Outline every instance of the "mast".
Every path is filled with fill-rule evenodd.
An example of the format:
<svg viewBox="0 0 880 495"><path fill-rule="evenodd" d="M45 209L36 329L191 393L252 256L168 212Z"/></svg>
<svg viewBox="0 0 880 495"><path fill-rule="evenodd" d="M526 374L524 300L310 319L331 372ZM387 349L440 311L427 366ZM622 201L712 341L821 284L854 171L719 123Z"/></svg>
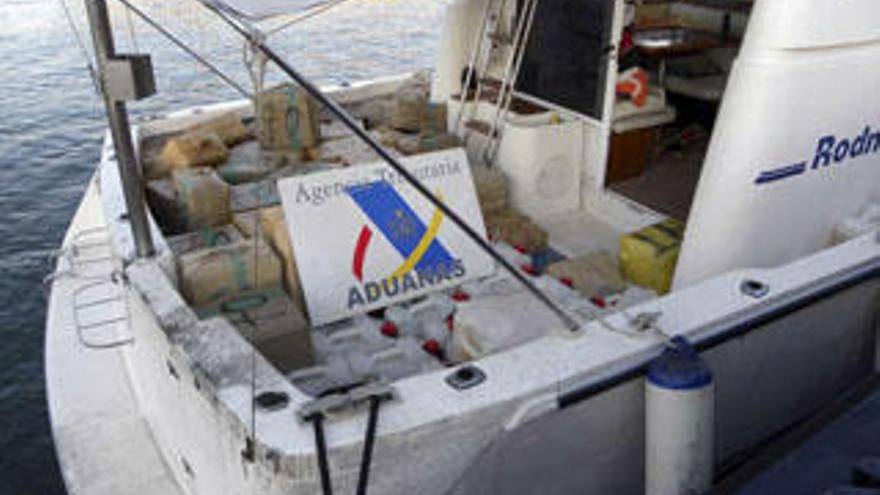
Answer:
<svg viewBox="0 0 880 495"><path fill-rule="evenodd" d="M116 55L112 30L105 0L85 0L98 69L98 77L110 128L123 189L124 196L135 245L137 258L151 257L155 252L146 210L139 163L134 148L126 105L126 101L144 98L155 93L155 86L149 55Z"/></svg>

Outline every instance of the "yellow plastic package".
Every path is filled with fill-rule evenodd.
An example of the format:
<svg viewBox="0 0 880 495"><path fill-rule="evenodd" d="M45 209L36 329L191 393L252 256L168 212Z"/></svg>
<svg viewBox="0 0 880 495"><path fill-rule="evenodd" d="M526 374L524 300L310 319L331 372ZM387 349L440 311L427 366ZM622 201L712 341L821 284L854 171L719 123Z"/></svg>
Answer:
<svg viewBox="0 0 880 495"><path fill-rule="evenodd" d="M620 244L620 265L622 272L627 279L641 286L652 289L661 294L667 293L670 289L679 253L684 230L684 224L671 218L621 237Z"/></svg>

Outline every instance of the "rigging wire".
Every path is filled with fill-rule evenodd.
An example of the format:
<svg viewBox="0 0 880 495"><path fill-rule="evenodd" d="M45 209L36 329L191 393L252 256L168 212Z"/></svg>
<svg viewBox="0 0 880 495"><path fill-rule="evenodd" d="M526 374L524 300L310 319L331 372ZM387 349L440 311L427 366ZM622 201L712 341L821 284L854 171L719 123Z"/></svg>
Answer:
<svg viewBox="0 0 880 495"><path fill-rule="evenodd" d="M134 25L134 19L133 21L131 10L125 8L126 15L126 19L129 31L129 36L135 53L140 53L140 49Z"/></svg>
<svg viewBox="0 0 880 495"><path fill-rule="evenodd" d="M268 37L285 30L294 25L323 13L335 7L352 0L328 0L320 4L318 4L308 11L298 15L286 22L265 32L265 37Z"/></svg>
<svg viewBox="0 0 880 495"><path fill-rule="evenodd" d="M80 52L86 63L86 67L96 92L101 93L101 86L98 75L91 57L82 36L77 27L72 14L65 0L58 0L63 11L67 22Z"/></svg>
<svg viewBox="0 0 880 495"><path fill-rule="evenodd" d="M249 93L230 77L208 61L202 56L189 47L182 41L163 27L149 16L135 6L128 0L117 0L121 3L131 12L156 30L170 41L189 55L213 73L246 98L253 96Z"/></svg>

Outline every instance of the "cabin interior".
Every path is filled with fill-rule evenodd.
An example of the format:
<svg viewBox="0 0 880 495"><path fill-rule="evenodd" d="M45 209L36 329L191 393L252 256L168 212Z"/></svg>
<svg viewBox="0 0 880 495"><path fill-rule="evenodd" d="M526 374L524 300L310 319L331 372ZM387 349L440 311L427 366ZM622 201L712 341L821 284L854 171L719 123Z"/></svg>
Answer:
<svg viewBox="0 0 880 495"><path fill-rule="evenodd" d="M736 0L700 0L625 2L618 0L488 0L450 6L443 32L437 66L431 76L422 73L403 80L336 89L333 93L376 139L399 158L456 147L467 149L489 238L501 254L567 310L589 321L669 291L679 246L727 78L745 30L751 2ZM226 317L280 371L305 392L317 396L372 380L390 381L493 354L561 330L558 320L504 273L318 328L311 326L289 234L276 185L280 178L376 162L375 153L295 86L281 86L258 93L253 101L219 111L186 113L141 125L139 145L150 209L176 262L173 278L184 298L201 318Z"/></svg>
<svg viewBox="0 0 880 495"><path fill-rule="evenodd" d="M618 64L622 71L634 65L645 68L649 75L647 102L640 108L631 100L618 96L614 105L608 164L605 179L606 187L657 211L686 222L726 83L743 37L751 2L709 2L646 3L635 8L633 22L625 31Z"/></svg>

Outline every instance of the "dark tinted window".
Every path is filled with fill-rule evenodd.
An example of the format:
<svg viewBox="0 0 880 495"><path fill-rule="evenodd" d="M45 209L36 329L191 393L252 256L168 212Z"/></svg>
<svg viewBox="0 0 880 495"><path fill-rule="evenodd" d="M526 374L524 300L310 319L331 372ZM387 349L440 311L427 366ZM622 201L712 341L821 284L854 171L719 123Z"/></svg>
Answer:
<svg viewBox="0 0 880 495"><path fill-rule="evenodd" d="M608 57L610 53L610 32L613 18L614 0L537 0L537 9L532 30L517 85L519 91L577 112L602 120Z"/></svg>

